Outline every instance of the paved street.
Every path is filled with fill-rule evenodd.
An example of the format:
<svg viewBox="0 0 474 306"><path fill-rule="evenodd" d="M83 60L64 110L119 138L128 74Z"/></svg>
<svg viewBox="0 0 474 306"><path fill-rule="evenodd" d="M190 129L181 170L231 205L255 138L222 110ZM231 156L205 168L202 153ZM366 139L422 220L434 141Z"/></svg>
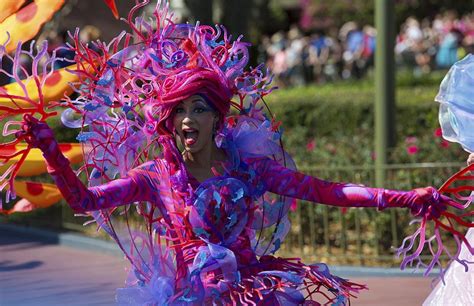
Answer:
<svg viewBox="0 0 474 306"><path fill-rule="evenodd" d="M121 257L44 242L26 237L15 236L2 232L0 236L0 305L5 306L41 306L46 305L53 306L66 305L70 306L83 305L114 305L115 288L123 285L126 274L124 270L125 265Z"/></svg>
<svg viewBox="0 0 474 306"><path fill-rule="evenodd" d="M114 305L115 289L123 285L126 274L124 269L125 264L121 257L89 248L74 246L68 246L53 239L47 240L29 236L24 233L20 235L16 233L2 230L0 234L0 306L41 306L46 305L50 306L101 305ZM418 277L383 277L351 276L351 280L369 285L370 290L361 294L358 298L353 300L352 306L365 305L371 306L420 305L430 291L430 279Z"/></svg>
<svg viewBox="0 0 474 306"><path fill-rule="evenodd" d="M356 306L398 306L421 305L431 291L430 285L432 280L426 278L418 277L368 277L360 278L356 277L351 279L358 282L368 284L369 290L360 294L358 298L353 300L351 305Z"/></svg>

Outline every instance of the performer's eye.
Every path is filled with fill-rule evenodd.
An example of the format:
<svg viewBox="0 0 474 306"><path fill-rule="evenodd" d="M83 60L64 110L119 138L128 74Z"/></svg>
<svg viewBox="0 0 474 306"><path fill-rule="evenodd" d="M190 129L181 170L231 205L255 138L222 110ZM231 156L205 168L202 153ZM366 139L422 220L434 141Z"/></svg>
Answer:
<svg viewBox="0 0 474 306"><path fill-rule="evenodd" d="M175 109L175 113L178 114L184 113L184 108L180 107L178 107Z"/></svg>
<svg viewBox="0 0 474 306"><path fill-rule="evenodd" d="M202 113L207 110L201 107L196 107L194 110L195 113Z"/></svg>

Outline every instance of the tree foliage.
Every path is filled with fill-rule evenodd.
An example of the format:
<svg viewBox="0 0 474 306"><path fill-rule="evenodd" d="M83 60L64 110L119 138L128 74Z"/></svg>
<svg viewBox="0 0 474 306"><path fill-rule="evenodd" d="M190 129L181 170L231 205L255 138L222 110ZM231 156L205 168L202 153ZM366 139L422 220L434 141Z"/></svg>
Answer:
<svg viewBox="0 0 474 306"><path fill-rule="evenodd" d="M311 10L315 19L330 20L330 25L338 27L348 21L355 21L361 24L374 24L375 0L349 0L333 1L329 2L324 0L311 0L309 7L304 9ZM474 1L433 0L395 0L395 11L397 23L399 26L407 17L412 16L422 19L427 17L432 18L438 14L448 11L453 11L460 15L474 12Z"/></svg>

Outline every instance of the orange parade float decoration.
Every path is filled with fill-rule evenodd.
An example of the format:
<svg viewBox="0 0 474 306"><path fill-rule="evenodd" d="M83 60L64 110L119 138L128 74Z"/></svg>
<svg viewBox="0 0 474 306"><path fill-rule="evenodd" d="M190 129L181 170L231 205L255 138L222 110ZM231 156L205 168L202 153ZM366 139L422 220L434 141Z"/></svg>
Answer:
<svg viewBox="0 0 474 306"><path fill-rule="evenodd" d="M18 196L22 198L10 209L0 209L0 213L7 214L18 212L28 212L33 210L37 208L45 208L53 205L61 200L62 196L60 192L57 187L53 184L41 183L37 182L19 181L15 181L14 184L15 191Z"/></svg>
<svg viewBox="0 0 474 306"><path fill-rule="evenodd" d="M34 38L44 23L50 20L54 14L56 12L61 8L65 1L63 0L37 0L20 9L19 11L8 17L0 24L0 43L4 43L9 42L6 46L6 51L9 52L14 51L20 41L24 42Z"/></svg>
<svg viewBox="0 0 474 306"><path fill-rule="evenodd" d="M17 176L21 176L26 177L38 175L46 172L46 166L41 151L35 148L30 150L28 155L17 172ZM61 143L59 145L61 150L72 164L78 163L83 161L83 155L82 148L80 143ZM24 143L19 143L15 145L3 147L0 148L0 156L10 155L16 152L27 149L28 145ZM0 173L4 173L10 166L18 161L20 157L19 156L15 156L4 164L0 166Z"/></svg>
<svg viewBox="0 0 474 306"><path fill-rule="evenodd" d="M60 101L65 95L69 95L74 91L69 84L76 82L79 78L77 74L70 73L69 71L76 69L76 65L75 64L68 67L56 70L50 74L44 82L44 84L40 93L36 81L31 77L22 81L8 84L0 88L0 116L10 108L26 108L31 107L33 102L39 100L41 93L44 103L47 104L52 101ZM25 99L26 96L29 99Z"/></svg>
<svg viewBox="0 0 474 306"><path fill-rule="evenodd" d="M6 191L6 201L14 197L16 185L15 176L20 175L29 176L45 172L45 166L40 152L25 144L21 145L21 140L11 136L21 128L22 121L18 121L18 115L29 114L43 120L58 114L54 111L48 111L46 107L56 104L63 98L71 94L73 89L69 85L80 77L93 75L93 63L81 63L56 71L54 69L54 60L48 53L46 42L34 48L32 44L29 50L22 50L22 43L31 39L37 34L43 24L49 20L64 4L65 0L35 0L31 3L23 7L25 0L2 0L0 4L0 61L5 58L13 63L12 71L4 70L0 65L0 73L8 75L14 82L0 88L0 118L3 128L2 133L3 139L0 143L0 191ZM62 144L62 150L64 149L67 157L73 162L82 158L82 150L79 144ZM24 198L14 207L24 207L19 210L15 208L11 211L24 211L28 207L41 207ZM117 18L118 11L114 0L104 0ZM24 56L28 57L32 63L31 67L23 67L20 59ZM2 211L2 201L0 197L0 211ZM13 55L9 55L11 51L15 51ZM31 68L30 73L27 69Z"/></svg>
<svg viewBox="0 0 474 306"><path fill-rule="evenodd" d="M1 1L0 2L0 22L4 21L5 19L20 9L22 5L27 1L25 0L3 0Z"/></svg>
<svg viewBox="0 0 474 306"><path fill-rule="evenodd" d="M23 79L19 78L18 74L14 75L16 82L0 87L0 120L10 119L3 126L2 136L8 136L13 134L19 129L11 129L12 125L20 127L21 123L15 116L25 114L37 115L41 121L58 114L54 111L48 111L46 107L56 105L74 91L70 83L76 83L81 77L93 73L92 65L88 63L80 63L58 70L53 70L53 65L39 73L30 75ZM46 168L40 150L29 147L26 143L20 143L20 139L14 139L8 142L0 143L0 191L7 187L7 203L11 194L15 194L14 179L17 175L22 176L30 176L45 172ZM48 60L46 49L47 45L43 45L37 54L17 49L14 56L9 57L15 64L21 55L25 54L33 59L33 63L37 65L44 59ZM61 148L73 163L82 161L82 149L80 144L61 144Z"/></svg>

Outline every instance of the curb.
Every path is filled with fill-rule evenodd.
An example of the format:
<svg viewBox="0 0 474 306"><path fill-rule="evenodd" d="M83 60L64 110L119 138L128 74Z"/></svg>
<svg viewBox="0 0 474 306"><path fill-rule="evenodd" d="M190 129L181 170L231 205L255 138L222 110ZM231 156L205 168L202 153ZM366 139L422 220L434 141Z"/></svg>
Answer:
<svg viewBox="0 0 474 306"><path fill-rule="evenodd" d="M399 268L372 267L354 266L329 266L330 272L332 274L344 277L421 277L425 277L423 274L425 270L421 269L407 268L403 270ZM431 272L428 277L434 278L438 276L439 273Z"/></svg>
<svg viewBox="0 0 474 306"><path fill-rule="evenodd" d="M3 234L6 232L17 235L33 238L44 243L55 244L90 251L97 252L114 256L123 257L123 253L115 243L89 237L74 233L61 233L48 230L31 227L26 227L2 223L0 223L0 233ZM331 274L337 275L343 277L423 277L423 270L410 268L403 270L396 268L364 267L358 266L334 266L329 266ZM429 277L436 277L438 273L432 273Z"/></svg>
<svg viewBox="0 0 474 306"><path fill-rule="evenodd" d="M4 234L7 232L15 235L33 238L38 241L49 244L56 244L83 250L92 251L115 256L123 257L123 253L115 243L110 242L99 239L88 237L74 233L63 233L31 227L26 227L2 223L0 223L0 234Z"/></svg>

